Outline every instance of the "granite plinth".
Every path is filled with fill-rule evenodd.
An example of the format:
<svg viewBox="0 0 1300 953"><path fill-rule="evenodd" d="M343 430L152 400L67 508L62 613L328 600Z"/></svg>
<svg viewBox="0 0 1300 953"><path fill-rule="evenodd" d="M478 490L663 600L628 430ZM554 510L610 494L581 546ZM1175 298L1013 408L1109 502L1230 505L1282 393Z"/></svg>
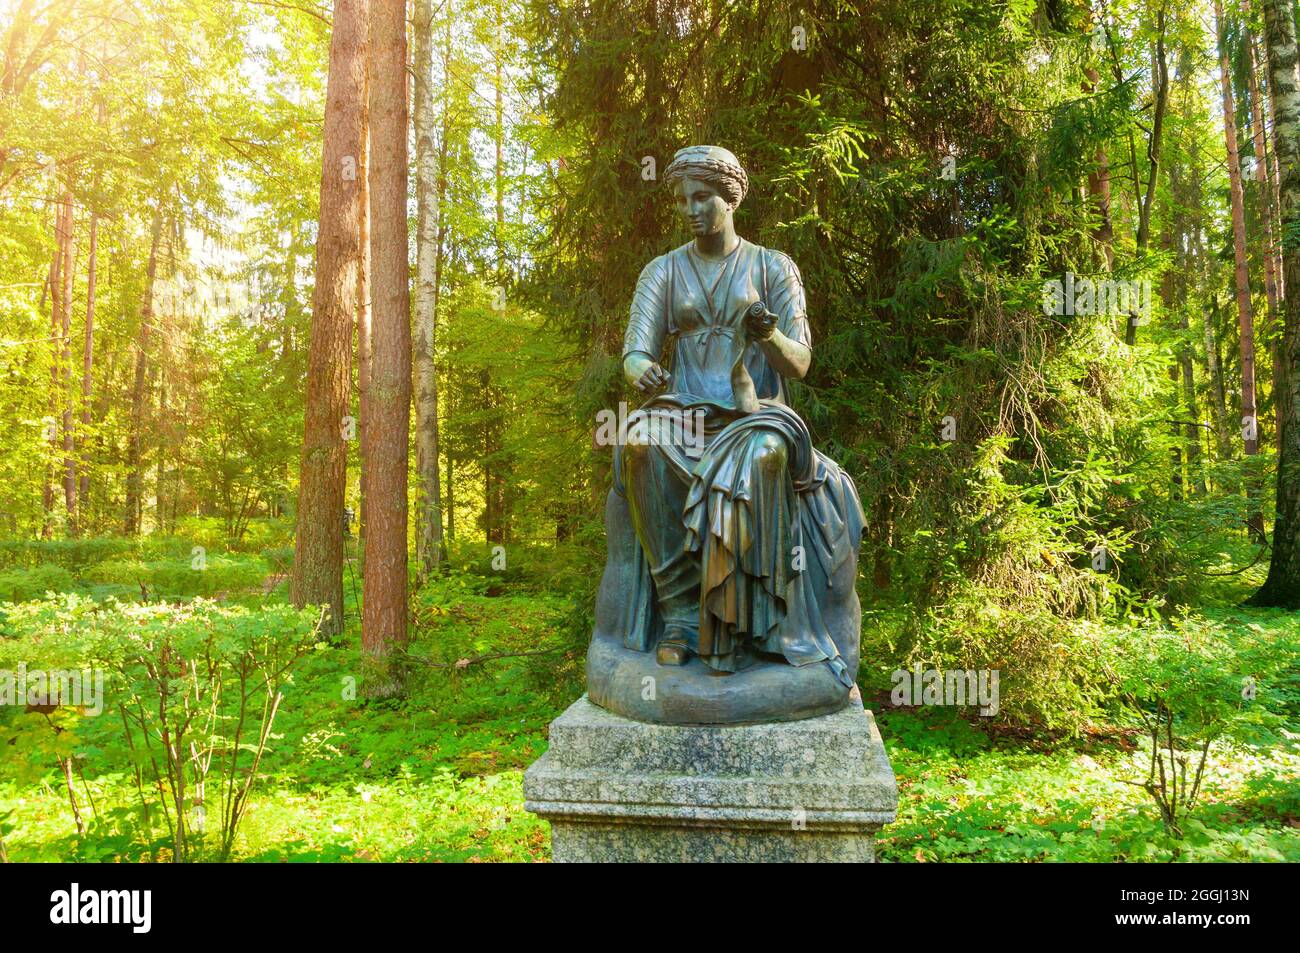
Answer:
<svg viewBox="0 0 1300 953"><path fill-rule="evenodd" d="M897 802L896 782L874 720L855 689L847 707L835 713L796 721L746 725L700 726L641 723L601 708L583 696L550 725L550 749L525 773L526 808L551 822L553 859L558 862L865 862L874 860L874 832L894 820Z"/></svg>

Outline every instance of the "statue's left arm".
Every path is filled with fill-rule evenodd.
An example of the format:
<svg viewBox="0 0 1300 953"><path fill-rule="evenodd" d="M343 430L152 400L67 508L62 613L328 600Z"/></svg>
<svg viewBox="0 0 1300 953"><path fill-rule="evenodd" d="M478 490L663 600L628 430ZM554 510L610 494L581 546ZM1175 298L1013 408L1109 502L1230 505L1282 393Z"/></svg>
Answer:
<svg viewBox="0 0 1300 953"><path fill-rule="evenodd" d="M770 300L764 302L769 312L777 317L775 324L769 327L758 321L746 320L746 331L775 371L785 378L802 379L808 371L811 360L811 340L805 308L805 297L800 274L794 262L785 254L771 253L767 265L767 283Z"/></svg>

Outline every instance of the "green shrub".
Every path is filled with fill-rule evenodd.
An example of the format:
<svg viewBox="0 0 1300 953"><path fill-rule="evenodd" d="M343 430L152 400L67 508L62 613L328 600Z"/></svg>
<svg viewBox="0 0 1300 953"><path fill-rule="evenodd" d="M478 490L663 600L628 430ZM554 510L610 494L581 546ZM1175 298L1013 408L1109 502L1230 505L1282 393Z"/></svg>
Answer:
<svg viewBox="0 0 1300 953"><path fill-rule="evenodd" d="M1045 611L1028 611L1004 608L973 593L925 612L899 609L865 615L862 648L863 679L875 689L889 686L892 672L900 669L989 670L998 671L999 722L1077 734L1100 714L1113 689L1097 666L1108 649L1097 627L1082 621L1066 621Z"/></svg>
<svg viewBox="0 0 1300 953"><path fill-rule="evenodd" d="M315 646L320 616L314 609L224 607L200 598L184 605L101 603L73 595L13 606L5 619L6 630L18 638L0 641L0 669L95 670L106 673L101 709L122 730L115 744L79 748L78 722L83 716L64 704L53 712L57 727L47 716L26 712L18 716L18 735L13 739L24 763L40 772L51 753L68 775L67 787L79 833L85 833L71 776L72 764L93 756L132 774L140 813L138 830L147 843L154 843L156 827L163 826L175 860L190 860L209 854L227 860L272 736L272 729L297 663Z"/></svg>
<svg viewBox="0 0 1300 953"><path fill-rule="evenodd" d="M56 565L78 575L85 568L108 559L141 553L143 546L142 540L110 537L51 540L0 540L0 568L29 568L45 565Z"/></svg>
<svg viewBox="0 0 1300 953"><path fill-rule="evenodd" d="M294 546L282 546L268 547L261 550L260 554L272 574L288 576L292 571L295 555Z"/></svg>
<svg viewBox="0 0 1300 953"><path fill-rule="evenodd" d="M267 566L260 557L243 555L215 555L204 552L179 559L154 560L126 559L108 560L93 567L84 574L86 583L101 585L135 586L137 592L142 584L150 598L176 599L245 591L258 588L267 574Z"/></svg>
<svg viewBox="0 0 1300 953"><path fill-rule="evenodd" d="M48 593L66 592L74 590L76 586L73 576L67 569L57 565L42 565L31 568L15 569L0 573L0 602L21 602L39 598Z"/></svg>
<svg viewBox="0 0 1300 953"><path fill-rule="evenodd" d="M1143 732L1146 777L1133 782L1146 791L1158 808L1167 833L1182 838L1186 820L1196 806L1206 780L1205 773L1211 747L1219 742L1243 745L1267 745L1276 742L1296 702L1294 675L1300 656L1295 643L1281 644L1275 639L1259 639L1259 626L1233 632L1214 622L1184 617L1170 624L1115 629L1111 637L1115 646L1113 674L1125 714Z"/></svg>
<svg viewBox="0 0 1300 953"><path fill-rule="evenodd" d="M603 539L599 551L577 544L535 545L520 543L509 543L500 550L481 542L454 541L448 546L447 572L480 577L492 593L506 589L576 593L595 590L594 581L598 582L604 558Z"/></svg>

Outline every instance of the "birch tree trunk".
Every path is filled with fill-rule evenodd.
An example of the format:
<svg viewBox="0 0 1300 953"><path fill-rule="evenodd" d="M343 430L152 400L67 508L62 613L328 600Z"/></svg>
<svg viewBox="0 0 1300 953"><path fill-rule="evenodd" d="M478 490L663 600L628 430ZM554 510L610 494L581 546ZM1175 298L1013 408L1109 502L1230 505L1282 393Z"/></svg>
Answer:
<svg viewBox="0 0 1300 953"><path fill-rule="evenodd" d="M485 516L486 539L488 543L503 544L509 540L509 503L506 478L509 468L503 449L507 397L501 389L493 385L490 370L482 371L484 398L490 411L485 420L484 436ZM504 231L505 225L504 199L505 190L503 90L503 64L505 53L503 40L504 24L502 0L496 0L493 52L495 67L494 85L495 91L494 131L495 157L494 185L495 199L494 243L496 251L497 302L505 303L507 275Z"/></svg>
<svg viewBox="0 0 1300 953"><path fill-rule="evenodd" d="M447 253L448 224L450 216L447 206L448 178L447 165L450 133L451 95L452 33L453 15L452 0L447 0L447 10L444 28L443 61L443 74L444 94L439 145L437 213L437 242L435 258L433 296L433 321L436 329L440 311L443 271ZM454 539L455 504L451 447L439 446L446 460L447 493L446 498L446 528L443 540Z"/></svg>
<svg viewBox="0 0 1300 953"><path fill-rule="evenodd" d="M1259 65L1256 55L1254 38L1248 29L1243 35L1247 56L1247 69L1251 116L1251 124L1254 158L1254 180L1256 184L1257 207L1263 231L1263 246L1262 255L1268 319L1266 326L1275 379L1279 355L1279 345L1276 337L1280 320L1280 295L1278 278L1281 268L1274 232L1275 209L1273 205L1273 189L1266 132L1263 115L1261 87L1257 73ZM1275 434L1280 449L1280 429Z"/></svg>
<svg viewBox="0 0 1300 953"><path fill-rule="evenodd" d="M438 423L438 398L435 356L438 267L440 263L438 250L441 192L437 187L434 153L435 112L432 91L433 47L433 0L415 0L414 117L416 151L417 241L416 281L414 299L414 336L415 394L418 505L416 523L417 570L421 584L436 569L442 556Z"/></svg>
<svg viewBox="0 0 1300 953"><path fill-rule="evenodd" d="M1255 605L1300 609L1300 385L1300 294L1283 295L1283 335L1275 377L1275 398L1280 436L1275 518L1269 572L1264 584L1249 601ZM1264 0L1267 47L1275 120L1275 148L1279 171L1280 215L1279 232L1282 237L1283 284L1286 289L1300 289L1300 253L1295 236L1300 233L1300 98L1296 78L1297 53L1293 12L1290 0Z"/></svg>
<svg viewBox="0 0 1300 953"><path fill-rule="evenodd" d="M176 290L177 263L180 244L178 237L182 227L178 221L172 221L167 241L168 278L161 301L155 296L155 311L159 330L157 359L154 365L157 381L158 411L155 417L157 444L155 475L155 528L161 532L166 532L166 467L171 455L170 445L171 413L168 400L168 384L173 362L170 347L174 326L172 320L177 299Z"/></svg>
<svg viewBox="0 0 1300 953"><path fill-rule="evenodd" d="M53 534L57 490L55 484L54 461L58 458L62 445L59 428L59 417L61 410L65 413L64 420L66 424L66 389L61 371L67 360L64 324L65 300L71 294L65 288L64 276L68 269L67 258L67 236L71 226L72 205L65 187L56 204L55 235L55 247L50 276L50 298L51 304L50 327L51 361L48 405L50 455L45 477L43 538L50 538Z"/></svg>
<svg viewBox="0 0 1300 953"><path fill-rule="evenodd" d="M1258 200L1257 205L1264 234L1264 246L1262 256L1268 316L1267 328L1270 341L1280 319L1280 299L1277 276L1279 270L1276 255L1277 248L1274 233L1274 209L1272 203L1272 189L1260 88L1258 80L1253 38L1248 31L1243 35L1247 51L1253 149L1254 153L1254 179L1257 185L1255 192ZM1273 341L1271 348L1274 366L1278 360L1278 345Z"/></svg>

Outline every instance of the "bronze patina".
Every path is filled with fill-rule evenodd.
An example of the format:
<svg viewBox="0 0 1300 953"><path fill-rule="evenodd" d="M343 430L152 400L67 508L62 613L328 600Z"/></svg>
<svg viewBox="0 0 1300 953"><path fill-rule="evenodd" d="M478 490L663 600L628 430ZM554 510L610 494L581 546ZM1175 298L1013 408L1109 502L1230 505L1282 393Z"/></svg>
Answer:
<svg viewBox="0 0 1300 953"><path fill-rule="evenodd" d="M628 418L625 437L615 451L615 483L605 511L609 549L588 663L588 694L598 705L639 720L691 724L722 724L790 720L833 712L848 704L858 665L860 609L853 582L864 517L853 481L834 461L812 447L809 429L788 404L787 381L804 377L812 359L812 345L800 272L790 257L737 236L733 213L748 192L748 175L732 153L714 145L679 150L664 175L693 240L653 260L642 271L635 290L623 350L624 375L648 399Z"/></svg>

